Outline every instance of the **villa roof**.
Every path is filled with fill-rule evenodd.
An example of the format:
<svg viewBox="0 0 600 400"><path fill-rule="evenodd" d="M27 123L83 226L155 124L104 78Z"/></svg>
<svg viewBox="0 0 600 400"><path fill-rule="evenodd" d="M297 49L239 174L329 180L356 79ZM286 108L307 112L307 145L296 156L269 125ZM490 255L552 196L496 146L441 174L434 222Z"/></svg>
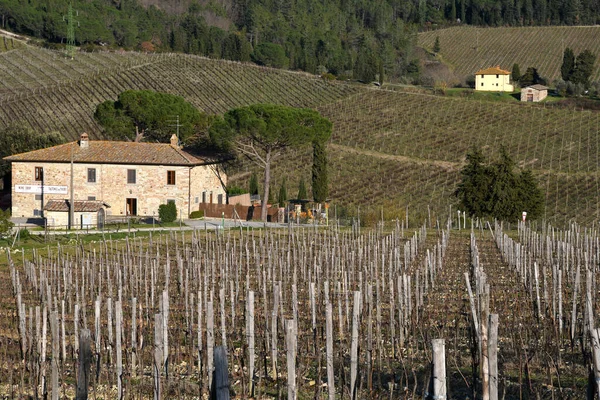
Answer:
<svg viewBox="0 0 600 400"><path fill-rule="evenodd" d="M476 72L475 75L508 75L512 74L509 71L501 69L499 66L494 66L496 67L491 67L486 69L482 69L482 70Z"/></svg>
<svg viewBox="0 0 600 400"><path fill-rule="evenodd" d="M543 85L537 84L529 86L523 89L530 89L528 88L534 89L539 91L544 90L548 90L549 88Z"/></svg>
<svg viewBox="0 0 600 400"><path fill-rule="evenodd" d="M72 161L76 163L111 164L171 165L176 166L190 166L211 164L216 161L206 158L201 158L193 155L175 145L166 143L154 143L111 141L102 141L88 140L86 137L87 145L83 146L78 142L72 142L38 150L7 156L4 160L15 162L47 162L68 163Z"/></svg>

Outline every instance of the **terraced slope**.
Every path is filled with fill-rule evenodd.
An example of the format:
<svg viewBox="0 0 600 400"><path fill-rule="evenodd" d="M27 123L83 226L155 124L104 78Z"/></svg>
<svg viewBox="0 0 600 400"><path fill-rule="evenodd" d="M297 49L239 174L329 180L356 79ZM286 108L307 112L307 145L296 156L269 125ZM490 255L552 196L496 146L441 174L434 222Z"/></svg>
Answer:
<svg viewBox="0 0 600 400"><path fill-rule="evenodd" d="M418 44L427 49L432 49L437 35L440 39L441 55L443 60L452 66L457 74L464 77L473 74L481 68L497 65L510 70L514 63L518 63L523 74L527 67L536 67L542 76L547 78L551 81L560 77L560 70L564 48L569 47L577 54L584 50L589 49L596 55L600 55L600 43L597 39L600 35L600 26L570 27L557 26L541 27L521 27L481 28L466 26L445 29L418 34ZM593 79L597 80L600 76L600 64L596 63Z"/></svg>
<svg viewBox="0 0 600 400"><path fill-rule="evenodd" d="M433 213L445 213L454 200L453 195L465 155L471 146L481 146L492 159L503 145L519 165L532 169L546 195L546 218L554 224L562 224L572 219L581 222L590 222L600 217L600 169L600 140L597 133L600 126L600 114L595 112L554 109L518 104L485 102L425 95L372 90L361 92L353 96L318 108L322 113L334 122L334 132L329 146L331 179L331 197L355 209L359 206L364 210L374 206L386 205L389 209L402 210L406 207L418 217ZM290 186L295 189L300 176L310 179L311 153L296 153L275 168L275 177L286 175ZM248 174L233 176L236 183L243 184Z"/></svg>
<svg viewBox="0 0 600 400"><path fill-rule="evenodd" d="M130 89L148 89L180 95L197 107L211 114L223 113L230 108L258 102L268 102L303 107L312 107L331 102L355 92L355 88L341 84L330 83L311 75L282 71L220 60L212 60L195 56L169 54L115 53L81 53L73 60L68 60L60 53L29 47L0 55L0 128L14 121L23 121L39 132L57 130L69 139L77 138L83 130L90 132L94 138L101 136L100 130L93 118L93 113L97 105L105 100L116 99L120 92Z"/></svg>

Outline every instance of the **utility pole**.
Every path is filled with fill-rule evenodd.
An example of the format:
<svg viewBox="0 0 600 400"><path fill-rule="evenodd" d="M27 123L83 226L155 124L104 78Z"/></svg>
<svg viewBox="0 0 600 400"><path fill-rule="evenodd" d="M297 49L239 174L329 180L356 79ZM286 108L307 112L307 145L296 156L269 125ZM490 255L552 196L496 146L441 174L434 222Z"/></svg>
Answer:
<svg viewBox="0 0 600 400"><path fill-rule="evenodd" d="M71 151L70 174L70 190L69 213L69 221L68 225L69 229L73 229L74 221L74 165L73 152L73 148L76 144L75 142L71 147Z"/></svg>
<svg viewBox="0 0 600 400"><path fill-rule="evenodd" d="M75 21L79 27L79 22L74 19L73 12L72 3L69 4L68 12L67 16L63 16L63 21L67 21L67 34L66 55L72 60L74 57L75 47L76 49L75 42ZM78 16L78 12L75 12L77 16Z"/></svg>
<svg viewBox="0 0 600 400"><path fill-rule="evenodd" d="M184 126L180 124L180 122L179 115L175 115L175 120L170 120L169 122L175 123L174 124L169 126L176 127L176 135L178 139L179 143L180 141L179 130L180 126Z"/></svg>

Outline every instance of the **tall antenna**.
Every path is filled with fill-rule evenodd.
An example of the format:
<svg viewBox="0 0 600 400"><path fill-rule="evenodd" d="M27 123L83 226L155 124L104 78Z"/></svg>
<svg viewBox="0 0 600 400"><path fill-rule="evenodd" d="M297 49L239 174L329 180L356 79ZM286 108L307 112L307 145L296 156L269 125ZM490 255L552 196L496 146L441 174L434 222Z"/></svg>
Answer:
<svg viewBox="0 0 600 400"><path fill-rule="evenodd" d="M175 120L171 120L168 122L174 122L174 125L169 125L175 127L176 127L176 135L178 139L179 142L180 140L179 131L179 127L182 126L184 126L179 123L179 115L175 115L176 119Z"/></svg>
<svg viewBox="0 0 600 400"><path fill-rule="evenodd" d="M74 12L72 7L72 3L69 3L68 13L66 17L63 15L63 21L66 20L67 24L67 36L66 53L67 57L74 58L75 48L75 23L77 23L79 27L79 22L74 19ZM76 15L79 14L75 11Z"/></svg>

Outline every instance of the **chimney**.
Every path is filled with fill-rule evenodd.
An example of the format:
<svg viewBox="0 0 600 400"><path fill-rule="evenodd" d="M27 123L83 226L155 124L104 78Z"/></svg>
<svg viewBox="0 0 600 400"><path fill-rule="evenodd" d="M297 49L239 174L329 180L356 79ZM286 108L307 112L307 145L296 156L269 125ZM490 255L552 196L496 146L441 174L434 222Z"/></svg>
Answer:
<svg viewBox="0 0 600 400"><path fill-rule="evenodd" d="M179 148L179 141L177 135L173 134L170 139L170 142L171 146L176 147L174 148Z"/></svg>
<svg viewBox="0 0 600 400"><path fill-rule="evenodd" d="M89 138L88 134L84 132L84 133L81 134L79 143L81 148L88 148L89 146Z"/></svg>

